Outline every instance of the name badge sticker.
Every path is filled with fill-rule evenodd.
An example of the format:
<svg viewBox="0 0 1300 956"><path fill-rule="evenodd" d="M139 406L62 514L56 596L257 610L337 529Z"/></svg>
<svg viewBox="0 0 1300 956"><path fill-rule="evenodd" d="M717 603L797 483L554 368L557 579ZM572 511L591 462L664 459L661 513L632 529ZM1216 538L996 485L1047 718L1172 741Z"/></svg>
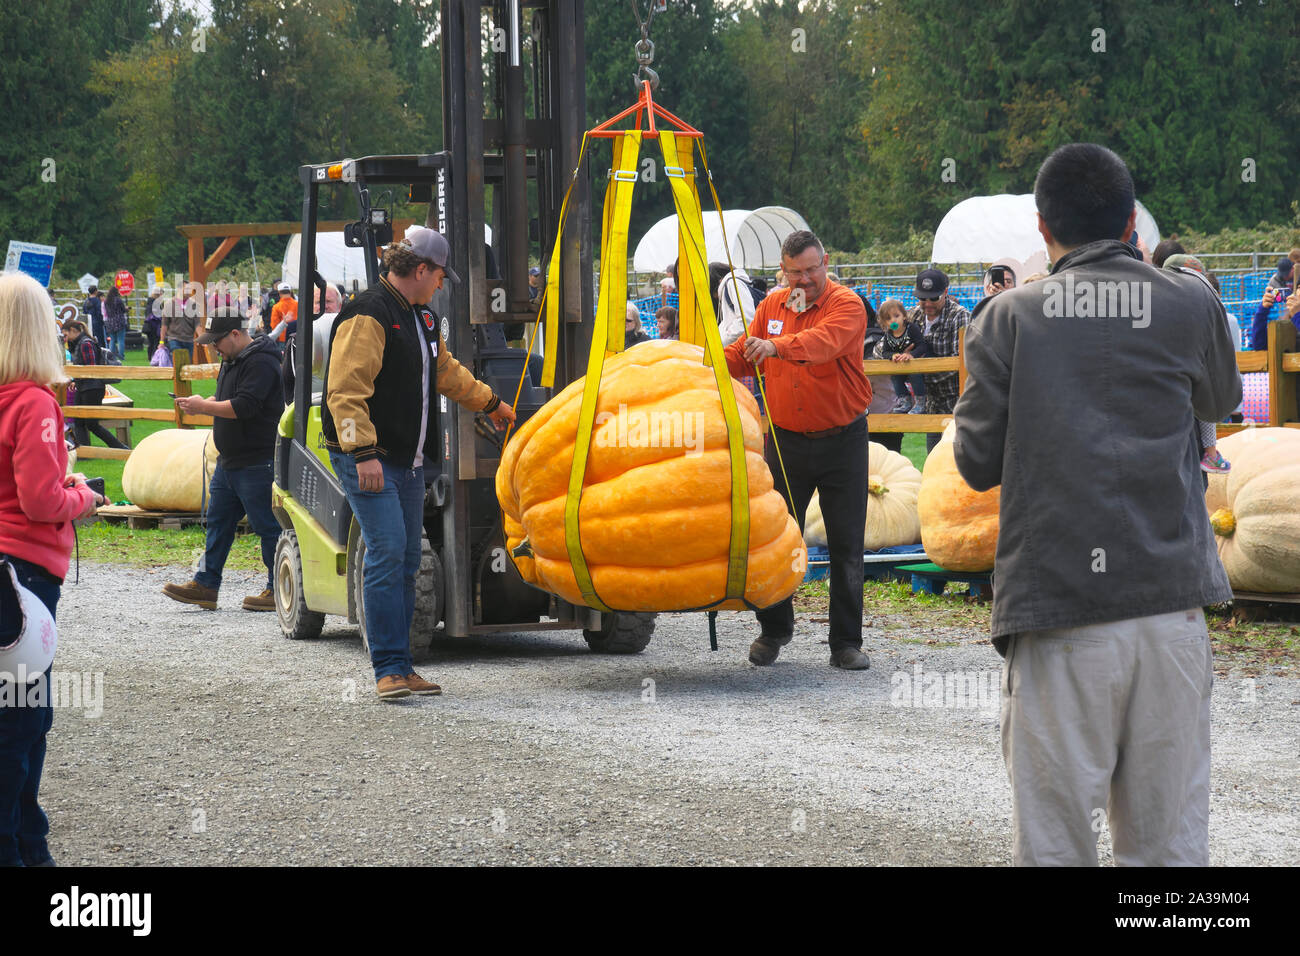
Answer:
<svg viewBox="0 0 1300 956"><path fill-rule="evenodd" d="M770 335L778 335L782 334L784 322L780 319L770 319L767 325L767 333Z"/></svg>

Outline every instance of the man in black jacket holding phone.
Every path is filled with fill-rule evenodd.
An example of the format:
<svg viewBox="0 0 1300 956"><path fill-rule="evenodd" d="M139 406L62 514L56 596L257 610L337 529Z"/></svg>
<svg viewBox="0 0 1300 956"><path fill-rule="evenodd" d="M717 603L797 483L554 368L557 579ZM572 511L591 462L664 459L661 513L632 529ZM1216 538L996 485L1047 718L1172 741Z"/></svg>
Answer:
<svg viewBox="0 0 1300 956"><path fill-rule="evenodd" d="M177 601L215 610L223 569L239 520L246 515L252 528L260 536L262 557L268 573L266 589L243 600L244 610L274 611L273 564L280 528L270 506L276 427L285 406L280 386L280 354L271 341L261 334L251 338L245 329L243 314L235 307L215 309L200 343L213 346L223 359L214 399L186 395L175 399L177 407L186 414L208 414L214 418L212 437L220 456L209 485L205 553L192 581L183 585L166 584L162 592Z"/></svg>

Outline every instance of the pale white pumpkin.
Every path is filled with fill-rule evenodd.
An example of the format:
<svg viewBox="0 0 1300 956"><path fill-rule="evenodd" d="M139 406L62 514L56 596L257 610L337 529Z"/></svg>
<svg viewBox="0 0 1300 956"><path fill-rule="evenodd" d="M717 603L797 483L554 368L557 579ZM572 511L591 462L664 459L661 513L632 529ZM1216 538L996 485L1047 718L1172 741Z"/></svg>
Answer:
<svg viewBox="0 0 1300 956"><path fill-rule="evenodd" d="M206 490L218 457L217 451L209 429L163 429L145 438L133 450L124 468L122 479L123 493L132 503L146 510L197 513L203 511L206 503Z"/></svg>
<svg viewBox="0 0 1300 956"><path fill-rule="evenodd" d="M1231 471L1225 475L1210 475L1205 499L1220 556L1233 588L1242 591L1276 593L1300 593L1300 430L1287 428L1250 428L1225 437L1217 443L1221 453L1231 464Z"/></svg>
<svg viewBox="0 0 1300 956"><path fill-rule="evenodd" d="M864 550L872 551L887 547L915 544L921 540L917 499L921 482L921 472L904 456L874 442L869 442L868 489L869 497L864 535ZM811 547L825 547L827 542L824 522L818 494L814 492L805 517L804 534L805 543Z"/></svg>

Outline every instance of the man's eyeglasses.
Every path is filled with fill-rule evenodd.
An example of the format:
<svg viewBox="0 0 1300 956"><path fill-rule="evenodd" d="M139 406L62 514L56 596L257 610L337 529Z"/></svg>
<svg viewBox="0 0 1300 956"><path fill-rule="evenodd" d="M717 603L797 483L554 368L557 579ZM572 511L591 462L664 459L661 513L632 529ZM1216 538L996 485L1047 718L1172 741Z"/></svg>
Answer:
<svg viewBox="0 0 1300 956"><path fill-rule="evenodd" d="M917 297L919 301L935 302L940 301L941 295L937 295L935 296L919 296Z"/></svg>
<svg viewBox="0 0 1300 956"><path fill-rule="evenodd" d="M808 270L783 270L783 274L787 280L796 282L800 281L806 276L811 278L820 272L825 270L827 264L823 263Z"/></svg>

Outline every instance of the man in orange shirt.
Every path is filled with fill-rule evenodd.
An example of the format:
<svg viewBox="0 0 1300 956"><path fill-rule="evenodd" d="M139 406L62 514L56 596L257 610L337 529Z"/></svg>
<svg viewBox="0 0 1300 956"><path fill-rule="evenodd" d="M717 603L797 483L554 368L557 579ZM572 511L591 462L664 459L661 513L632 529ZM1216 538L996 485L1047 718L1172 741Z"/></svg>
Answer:
<svg viewBox="0 0 1300 956"><path fill-rule="evenodd" d="M766 460L801 528L814 488L819 492L830 554L830 613L829 640L832 666L855 670L869 668L869 658L862 652L863 546L867 501L868 428L866 413L873 392L861 366L867 317L861 299L848 288L828 279L825 249L810 231L796 231L782 245L782 269L789 286L770 293L758 307L747 333L724 350L732 376L764 374L773 440L779 445L789 488L785 488L773 441L767 443ZM750 647L749 660L756 665L770 665L793 636L794 616L792 598L756 613L762 632Z"/></svg>
<svg viewBox="0 0 1300 956"><path fill-rule="evenodd" d="M290 323L296 320L298 303L292 296L291 289L287 283L281 283L278 288L279 300L272 308L269 337L283 351L285 346Z"/></svg>

